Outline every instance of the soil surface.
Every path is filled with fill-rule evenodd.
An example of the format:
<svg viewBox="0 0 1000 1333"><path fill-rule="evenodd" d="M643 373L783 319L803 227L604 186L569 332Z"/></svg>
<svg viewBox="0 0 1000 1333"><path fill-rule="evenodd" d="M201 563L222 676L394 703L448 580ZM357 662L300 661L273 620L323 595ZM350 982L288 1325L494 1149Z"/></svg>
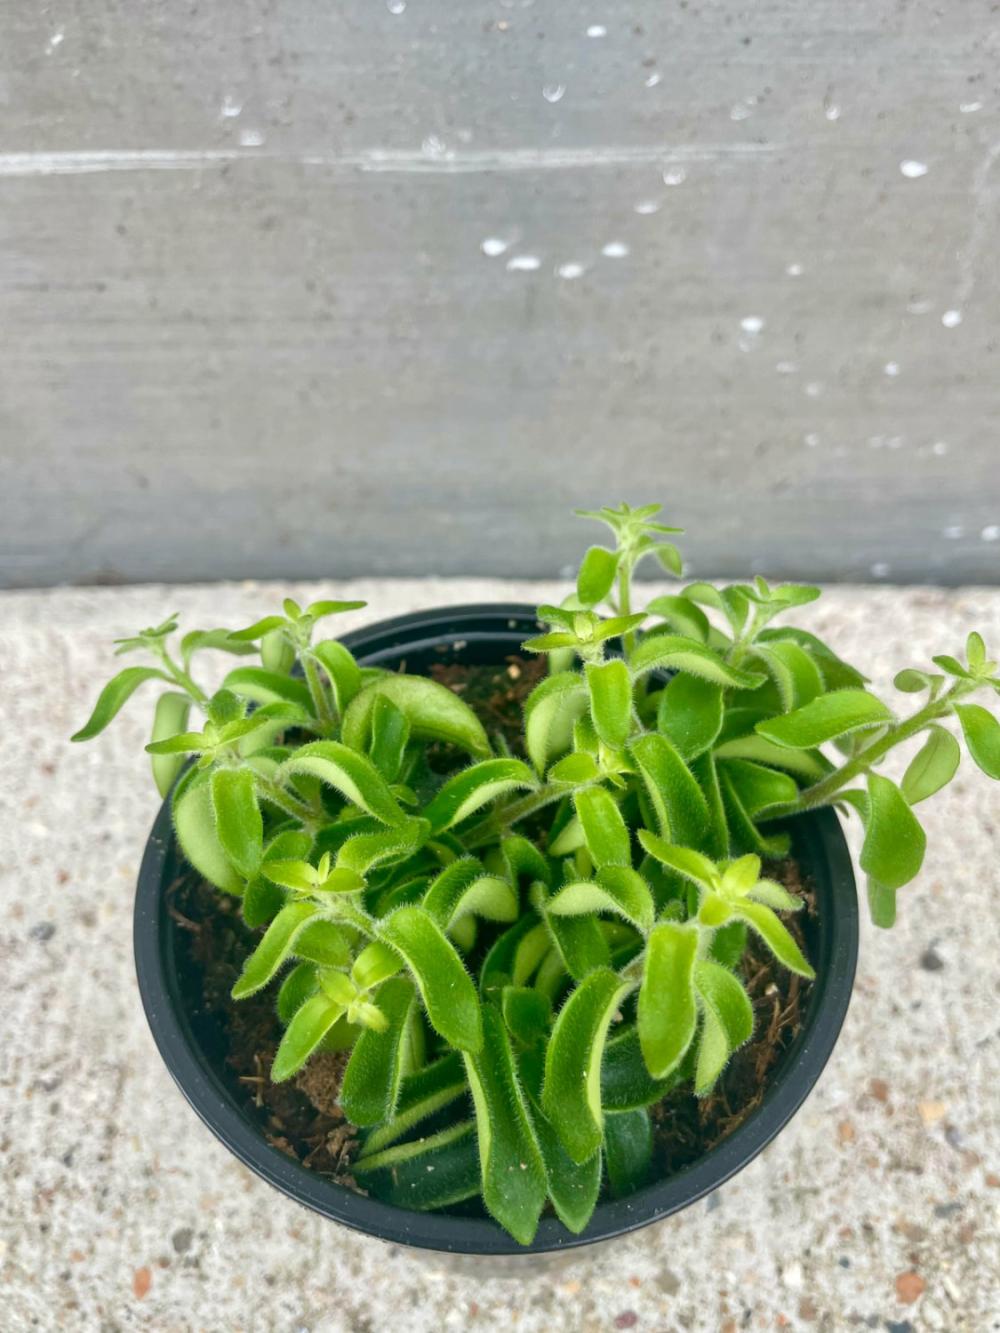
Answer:
<svg viewBox="0 0 1000 1333"><path fill-rule="evenodd" d="M178 926L178 965L187 975L186 994L199 997L189 1015L196 1038L259 1125L268 1141L308 1167L358 1190L349 1167L359 1143L356 1129L342 1115L337 1102L346 1053L319 1052L292 1083L273 1084L268 1074L281 1036L272 987L238 1003L229 993L259 935L244 926L236 900L190 874L180 877L168 890L169 909ZM698 1159L736 1129L762 1102L773 1070L799 1031L805 983L778 965L752 933L741 967L756 1017L753 1039L734 1056L710 1097L698 1100L688 1088L675 1091L652 1109L655 1138L655 1175L665 1176ZM522 701L545 672L543 662L510 657L501 668L439 664L430 674L464 697L480 716L491 735L502 734L515 754L520 751ZM804 899L807 907L796 917L785 917L787 926L808 954L802 920L815 917L814 897L793 859L769 863L767 873ZM458 757L446 746L436 747L434 768L453 766Z"/></svg>

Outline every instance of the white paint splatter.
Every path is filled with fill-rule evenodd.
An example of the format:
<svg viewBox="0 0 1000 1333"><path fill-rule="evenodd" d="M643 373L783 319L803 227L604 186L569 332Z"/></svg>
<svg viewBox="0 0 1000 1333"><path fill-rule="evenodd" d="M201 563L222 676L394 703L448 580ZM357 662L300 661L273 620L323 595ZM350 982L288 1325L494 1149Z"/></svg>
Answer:
<svg viewBox="0 0 1000 1333"><path fill-rule="evenodd" d="M916 179L922 177L927 174L929 168L926 163L910 159L902 161L899 165L899 169L902 175L909 179Z"/></svg>
<svg viewBox="0 0 1000 1333"><path fill-rule="evenodd" d="M840 106L834 103L830 103L825 108L825 116L827 120L833 122L838 120L841 115L841 110Z"/></svg>
<svg viewBox="0 0 1000 1333"><path fill-rule="evenodd" d="M795 374L799 372L799 367L798 363L791 361L781 361L776 364L775 368L777 373L785 375Z"/></svg>
<svg viewBox="0 0 1000 1333"><path fill-rule="evenodd" d="M885 363L883 368L884 374L888 377L897 377L900 373L900 367L899 363L892 361Z"/></svg>
<svg viewBox="0 0 1000 1333"><path fill-rule="evenodd" d="M671 166L663 170L662 177L664 183L669 186L676 186L681 184L686 180L687 174L684 168L680 166Z"/></svg>
<svg viewBox="0 0 1000 1333"><path fill-rule="evenodd" d="M891 565L884 561L878 561L871 564L870 571L873 577L877 579L883 579L887 577L891 571Z"/></svg>
<svg viewBox="0 0 1000 1333"><path fill-rule="evenodd" d="M812 448L817 448L820 444L820 436L815 433L809 433L804 436L804 442L807 447Z"/></svg>
<svg viewBox="0 0 1000 1333"><path fill-rule="evenodd" d="M948 454L950 446L946 441L941 440L933 443L931 447L931 453L936 456L944 456Z"/></svg>
<svg viewBox="0 0 1000 1333"><path fill-rule="evenodd" d="M758 316L751 315L741 319L740 323L743 330L749 334L756 334L761 332L765 325L764 319Z"/></svg>
<svg viewBox="0 0 1000 1333"><path fill-rule="evenodd" d="M946 527L942 530L942 535L945 539L952 540L960 540L964 535L964 527L960 524L954 524Z"/></svg>
<svg viewBox="0 0 1000 1333"><path fill-rule="evenodd" d="M986 526L981 530L980 539L985 542L995 542L1000 540L1000 524L992 524Z"/></svg>
<svg viewBox="0 0 1000 1333"><path fill-rule="evenodd" d="M545 100L552 104L558 103L563 97L567 89L564 84L545 84L542 89L542 94Z"/></svg>
<svg viewBox="0 0 1000 1333"><path fill-rule="evenodd" d="M65 38L65 32L61 29L56 29L50 36L46 46L46 54L51 54L62 44Z"/></svg>
<svg viewBox="0 0 1000 1333"><path fill-rule="evenodd" d="M602 38L607 35L607 27L601 24L591 24L586 30L586 35L590 38Z"/></svg>
<svg viewBox="0 0 1000 1333"><path fill-rule="evenodd" d="M956 309L951 309L944 312L941 317L941 322L944 327L950 329L958 327L962 322L963 317L961 311Z"/></svg>
<svg viewBox="0 0 1000 1333"><path fill-rule="evenodd" d="M641 200L634 205L634 211L638 214L644 216L652 215L658 212L661 206L659 202L655 200Z"/></svg>
<svg viewBox="0 0 1000 1333"><path fill-rule="evenodd" d="M570 280L581 277L585 271L584 265L577 262L567 262L558 266L556 270L558 276L563 279Z"/></svg>
<svg viewBox="0 0 1000 1333"><path fill-rule="evenodd" d="M662 75L658 72L653 72L644 80L646 88L651 88L656 86L662 81Z"/></svg>
<svg viewBox="0 0 1000 1333"><path fill-rule="evenodd" d="M507 262L506 267L508 271L515 272L529 272L537 270L540 266L540 259L536 256L528 254L512 256Z"/></svg>
<svg viewBox="0 0 1000 1333"><path fill-rule="evenodd" d="M798 263L791 263L786 267L785 271L788 276L795 277L801 276L804 270L802 264Z"/></svg>
<svg viewBox="0 0 1000 1333"><path fill-rule="evenodd" d="M499 256L506 252L510 243L498 237L487 237L481 243L481 249L484 255L491 258Z"/></svg>
<svg viewBox="0 0 1000 1333"><path fill-rule="evenodd" d="M227 94L224 98L220 108L220 114L223 119L228 119L238 117L242 110L242 102L231 94Z"/></svg>
<svg viewBox="0 0 1000 1333"><path fill-rule="evenodd" d="M603 256L610 258L625 258L629 253L629 246L623 242L619 241L612 241L603 246L601 252Z"/></svg>
<svg viewBox="0 0 1000 1333"><path fill-rule="evenodd" d="M812 381L806 384L804 390L807 396L815 398L821 395L824 387L821 382Z"/></svg>
<svg viewBox="0 0 1000 1333"><path fill-rule="evenodd" d="M963 114L969 114L974 113L982 109L983 103L980 101L972 101L963 103L959 105L959 111Z"/></svg>
<svg viewBox="0 0 1000 1333"><path fill-rule="evenodd" d="M265 141L263 133L255 129L245 129L240 132L239 140L241 147L258 147L263 145Z"/></svg>
<svg viewBox="0 0 1000 1333"><path fill-rule="evenodd" d="M400 15L406 10L406 0L386 0L386 8L391 15Z"/></svg>

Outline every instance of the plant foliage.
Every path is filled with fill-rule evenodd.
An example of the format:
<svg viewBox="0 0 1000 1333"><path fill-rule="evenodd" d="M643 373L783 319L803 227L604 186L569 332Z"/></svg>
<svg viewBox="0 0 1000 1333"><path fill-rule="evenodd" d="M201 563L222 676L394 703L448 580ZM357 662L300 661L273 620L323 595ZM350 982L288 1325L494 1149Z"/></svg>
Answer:
<svg viewBox="0 0 1000 1333"><path fill-rule="evenodd" d="M682 1082L705 1096L755 1025L739 962L751 931L782 965L808 980L814 972L787 923L803 902L765 874L764 860L788 852L790 817L828 804L859 814L865 829L861 858L875 924L892 925L898 892L919 873L926 839L914 807L948 783L960 763L959 731L973 760L989 777L1000 778L1000 722L973 696L1000 692L997 670L978 634L969 635L964 657L936 656L936 671L907 667L895 682L918 703L902 716L870 691L864 677L813 634L780 623L786 614L818 597L815 587L692 582L635 610L632 574L647 555L678 576L681 562L654 505L585 514L610 528L613 544L587 550L573 597L537 612L544 631L524 646L549 657L550 672L525 702L522 759L510 754L455 692L424 678L364 668L337 639L317 637L329 618L363 603L285 601L282 610L238 631L191 631L174 644L176 617L119 643L119 652L144 651L150 664L127 667L106 685L76 741L95 737L143 685L160 686L149 749L158 790L170 796L177 839L192 867L220 890L237 896L259 940L232 992L237 1000L273 985L284 1034L270 1075L291 1079L317 1050L351 1048L341 1093L344 1111L366 1134L354 1171L365 1190L406 1208L437 1209L475 1196L518 1242L530 1244L546 1201L572 1232L585 1228L603 1186L621 1196L647 1181L653 1148L649 1107ZM235 666L210 696L191 674L195 655L210 649L258 661ZM444 778L430 768L427 747L444 742L468 757ZM876 771L892 749L917 741L901 784Z"/></svg>

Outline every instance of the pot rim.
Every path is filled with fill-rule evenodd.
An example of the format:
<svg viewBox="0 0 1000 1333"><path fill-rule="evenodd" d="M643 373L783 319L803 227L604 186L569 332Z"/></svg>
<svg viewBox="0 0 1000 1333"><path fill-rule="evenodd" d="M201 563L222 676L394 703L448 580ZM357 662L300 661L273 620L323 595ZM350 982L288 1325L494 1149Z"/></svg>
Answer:
<svg viewBox="0 0 1000 1333"><path fill-rule="evenodd" d="M491 1219L411 1212L354 1192L306 1168L265 1141L258 1127L245 1116L195 1039L178 1002L178 980L168 965L170 922L162 902L165 874L174 855L169 799L158 812L144 852L136 892L133 933L137 980L147 1020L163 1061L188 1102L211 1131L244 1164L283 1193L333 1221L385 1241L439 1252L518 1257L570 1250L618 1237L675 1213L711 1193L747 1165L778 1135L808 1096L833 1051L850 1002L858 953L859 913L852 861L838 818L829 807L797 817L795 830L829 880L826 894L835 910L821 914L816 974L802 1026L780 1065L773 1071L760 1105L725 1139L697 1161L625 1198L600 1203L585 1231L574 1236L554 1217L543 1217L532 1245L521 1246ZM344 634L342 641L368 664L450 643L487 642L516 629L522 636L537 632L536 608L515 602L434 608L399 616Z"/></svg>

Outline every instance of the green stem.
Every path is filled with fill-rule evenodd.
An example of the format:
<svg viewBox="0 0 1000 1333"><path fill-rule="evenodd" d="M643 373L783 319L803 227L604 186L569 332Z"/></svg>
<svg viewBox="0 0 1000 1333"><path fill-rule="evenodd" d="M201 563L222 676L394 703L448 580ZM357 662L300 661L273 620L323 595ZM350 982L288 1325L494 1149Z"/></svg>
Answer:
<svg viewBox="0 0 1000 1333"><path fill-rule="evenodd" d="M623 617L631 616L631 581L632 563L628 552L622 552L619 564L618 577L618 614ZM631 630L622 635L622 646L624 656L628 659L634 650L636 639L635 631Z"/></svg>
<svg viewBox="0 0 1000 1333"><path fill-rule="evenodd" d="M301 658L305 676L315 711L324 733L332 730L335 720L330 701L321 679L315 663L308 655L303 654Z"/></svg>
<svg viewBox="0 0 1000 1333"><path fill-rule="evenodd" d="M163 664L178 685L197 703L203 708L208 705L208 696L196 683L187 671L186 671L175 662L164 646L160 644L157 652Z"/></svg>
<svg viewBox="0 0 1000 1333"><path fill-rule="evenodd" d="M258 772L256 778L258 788L262 796L294 818L300 821L307 830L314 832L323 821L321 813L308 805L271 779L264 776Z"/></svg>
<svg viewBox="0 0 1000 1333"><path fill-rule="evenodd" d="M501 835L505 830L518 821L571 793L575 789L565 783L544 786L520 800L496 812L469 831L463 840L466 850L472 851L488 845Z"/></svg>

